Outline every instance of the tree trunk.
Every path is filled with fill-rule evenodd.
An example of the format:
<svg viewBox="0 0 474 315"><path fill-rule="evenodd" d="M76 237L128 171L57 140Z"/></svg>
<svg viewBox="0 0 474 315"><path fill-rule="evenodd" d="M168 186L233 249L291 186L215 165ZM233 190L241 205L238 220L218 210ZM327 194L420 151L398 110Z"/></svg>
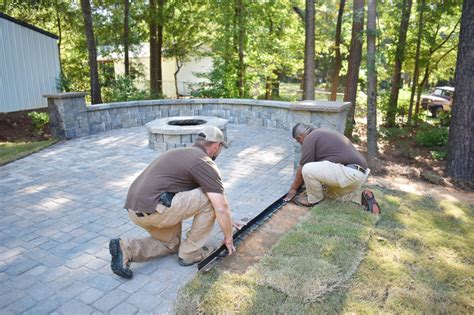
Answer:
<svg viewBox="0 0 474 315"><path fill-rule="evenodd" d="M426 84L427 83L430 71L430 64L428 63L425 69L425 72L422 81L418 86L416 103L415 110L415 119L418 120L419 114L420 109L421 95L423 88Z"/></svg>
<svg viewBox="0 0 474 315"><path fill-rule="evenodd" d="M150 95L158 95L157 74L157 66L158 62L157 55L157 25L156 20L157 16L156 11L157 11L156 6L156 0L150 0L149 5L149 15L150 13L149 22L149 33L150 39L149 37L150 55Z"/></svg>
<svg viewBox="0 0 474 315"><path fill-rule="evenodd" d="M163 94L163 90L162 67L162 56L163 34L163 28L164 20L163 16L164 4L164 0L158 0L158 14L157 37L157 69L156 67L157 72L156 76L157 76L157 92L161 97Z"/></svg>
<svg viewBox="0 0 474 315"><path fill-rule="evenodd" d="M58 7L56 5L56 16L58 31L58 37L59 37L57 45L58 52L58 56L60 69L60 73L63 74L63 71L61 57L61 50L62 36L61 21Z"/></svg>
<svg viewBox="0 0 474 315"><path fill-rule="evenodd" d="M92 19L91 6L89 0L81 0L81 7L83 15L85 28L85 32L88 50L88 60L89 66L91 93L91 98L92 104L98 104L102 103L101 96L101 92L99 80L97 58L97 53L95 40L93 28Z"/></svg>
<svg viewBox="0 0 474 315"><path fill-rule="evenodd" d="M425 1L427 0L422 0L422 1L419 7L419 21L418 25L417 44L415 58L415 66L414 70L412 88L411 92L410 99L408 114L408 124L411 124L413 108L414 97L417 85L418 85L419 69L420 54L421 42L421 38L423 27L423 15L425 7ZM419 115L415 115L416 119Z"/></svg>
<svg viewBox="0 0 474 315"><path fill-rule="evenodd" d="M354 0L353 5L353 18L350 50L349 57L349 63L346 84L344 94L344 101L352 103L348 114L345 132L346 136L351 137L354 124L354 118L356 102L358 79L360 64L361 63L362 49L361 33L363 32L364 24L364 10L365 0Z"/></svg>
<svg viewBox="0 0 474 315"><path fill-rule="evenodd" d="M273 81L271 99L275 99L279 98L280 94L280 83L283 78L283 74L282 72L278 70L274 70L274 74L275 74L277 78Z"/></svg>
<svg viewBox="0 0 474 315"><path fill-rule="evenodd" d="M474 2L470 0L464 0L462 15L461 27L459 39L455 81L455 94L449 135L447 165L447 173L454 178L466 180L472 182L474 178L474 137L473 139L474 125L473 119L474 113L474 86L471 82L474 75Z"/></svg>
<svg viewBox="0 0 474 315"><path fill-rule="evenodd" d="M389 103L387 113L387 127L394 127L396 118L398 99L401 80L401 72L403 63L405 56L405 52L406 40L412 4L412 0L403 0L402 11L402 16L400 25L399 32L397 47L395 57L394 71L392 76L391 85L391 91Z"/></svg>
<svg viewBox="0 0 474 315"><path fill-rule="evenodd" d="M306 0L305 19L305 41L304 64L303 94L303 100L315 100L315 94L314 90L315 86L315 4L314 0Z"/></svg>
<svg viewBox="0 0 474 315"><path fill-rule="evenodd" d="M244 38L245 34L244 15L244 0L236 0L235 5L235 11L236 25L238 30L237 33L237 40L238 64L238 80L237 85L238 89L239 97L244 97L245 93L245 75L244 52Z"/></svg>
<svg viewBox="0 0 474 315"><path fill-rule="evenodd" d="M367 95L368 99L367 108L367 148L369 159L372 159L377 156L377 110L376 112L377 104L377 77L375 55L376 57L376 0L368 0L367 32Z"/></svg>
<svg viewBox="0 0 474 315"><path fill-rule="evenodd" d="M178 86L178 74L180 70L181 69L183 64L180 62L178 57L176 57L176 71L174 72L174 76L175 90L176 96L179 100L180 96Z"/></svg>
<svg viewBox="0 0 474 315"><path fill-rule="evenodd" d="M124 31L123 35L124 57L124 62L125 76L129 76L130 72L129 59L129 13L130 5L129 0L124 0Z"/></svg>
<svg viewBox="0 0 474 315"><path fill-rule="evenodd" d="M163 6L163 0L158 0L158 9L156 5L156 0L150 0L149 6L150 8L150 19L149 23L150 41L150 88L152 96L158 96L163 94L162 85L162 71L161 60L162 54L161 50L162 46L162 22L161 18Z"/></svg>
<svg viewBox="0 0 474 315"><path fill-rule="evenodd" d="M340 0L339 10L338 13L336 30L335 43L335 64L332 79L331 93L330 100L335 102L337 98L337 92L339 84L339 75L342 65L342 60L340 52L341 38L342 22L342 18L344 10L346 0Z"/></svg>
<svg viewBox="0 0 474 315"><path fill-rule="evenodd" d="M267 76L265 80L265 100L267 100L271 99L272 84L272 80L271 76Z"/></svg>

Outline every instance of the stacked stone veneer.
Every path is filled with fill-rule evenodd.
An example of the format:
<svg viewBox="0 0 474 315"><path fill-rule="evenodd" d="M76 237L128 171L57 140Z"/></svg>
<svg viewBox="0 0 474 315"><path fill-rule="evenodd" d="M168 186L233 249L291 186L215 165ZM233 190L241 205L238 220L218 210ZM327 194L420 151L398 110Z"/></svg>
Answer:
<svg viewBox="0 0 474 315"><path fill-rule="evenodd" d="M148 132L149 140L149 148L160 151L164 151L176 148L192 146L196 140L200 131L207 126L213 126L219 128L222 132L224 136L224 140L227 141L227 128L228 120L216 117L200 116L182 116L178 117L170 117L157 119L150 122L145 125ZM169 121L183 121L186 120L201 120L205 123L197 125L170 125Z"/></svg>
<svg viewBox="0 0 474 315"><path fill-rule="evenodd" d="M230 123L254 125L258 126L279 128L289 130L298 122L308 123L318 127L327 128L343 132L350 102L313 101L291 102L267 101L244 99L188 99L136 101L113 103L87 106L85 102L86 93L75 92L45 95L48 100L48 107L50 114L50 124L54 136L65 139L70 139L98 133L108 130L140 126L158 118L177 116L213 116L227 119ZM300 146L295 144L295 167L300 155Z"/></svg>
<svg viewBox="0 0 474 315"><path fill-rule="evenodd" d="M309 123L317 127L325 127L343 132L347 113L350 103L346 102L313 101L291 102L266 101L243 99L188 99L166 100L135 101L86 106L84 93L59 93L61 94L46 95L50 114L50 122L53 134L60 138L70 139L114 129L133 127L143 125L157 118L177 116L212 116L226 119L231 123L252 125L290 130L295 123L302 122Z"/></svg>

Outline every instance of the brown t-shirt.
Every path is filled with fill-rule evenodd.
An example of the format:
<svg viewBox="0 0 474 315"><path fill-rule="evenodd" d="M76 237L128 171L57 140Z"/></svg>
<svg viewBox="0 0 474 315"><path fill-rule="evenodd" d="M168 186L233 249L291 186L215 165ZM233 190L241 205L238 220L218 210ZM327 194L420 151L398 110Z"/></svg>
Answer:
<svg viewBox="0 0 474 315"><path fill-rule="evenodd" d="M196 145L192 147L176 149L166 152L147 167L135 180L130 186L124 208L128 209L132 209L136 211L149 213L153 212L156 208L160 194L164 192L171 192L175 193L190 190L201 187L204 192L212 192L224 194L224 190L219 171L215 163L207 154L204 148Z"/></svg>
<svg viewBox="0 0 474 315"><path fill-rule="evenodd" d="M367 168L367 163L365 159L356 149L348 138L338 132L326 129L315 129L305 137L302 147L300 166L310 162L325 161L347 165L348 164L356 164L364 168Z"/></svg>

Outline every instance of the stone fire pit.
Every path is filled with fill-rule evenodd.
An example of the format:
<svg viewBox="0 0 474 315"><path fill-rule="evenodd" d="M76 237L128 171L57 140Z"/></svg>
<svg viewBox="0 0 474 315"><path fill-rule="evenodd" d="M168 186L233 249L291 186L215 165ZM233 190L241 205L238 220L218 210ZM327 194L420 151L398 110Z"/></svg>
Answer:
<svg viewBox="0 0 474 315"><path fill-rule="evenodd" d="M176 148L191 146L195 141L199 132L205 127L211 125L219 128L223 132L225 140L227 141L226 127L228 123L228 120L216 117L198 116L181 116L177 117L172 117L157 119L150 122L145 125L149 135L149 148L160 151L165 151Z"/></svg>

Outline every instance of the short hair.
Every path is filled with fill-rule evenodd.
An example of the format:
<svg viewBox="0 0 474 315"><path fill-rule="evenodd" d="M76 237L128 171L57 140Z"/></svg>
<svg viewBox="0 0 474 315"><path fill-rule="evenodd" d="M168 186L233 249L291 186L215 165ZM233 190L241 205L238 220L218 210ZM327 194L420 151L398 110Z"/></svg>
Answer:
<svg viewBox="0 0 474 315"><path fill-rule="evenodd" d="M292 131L292 135L295 140L297 136L306 135L313 131L316 128L313 126L308 124L302 123L298 123L293 127Z"/></svg>

